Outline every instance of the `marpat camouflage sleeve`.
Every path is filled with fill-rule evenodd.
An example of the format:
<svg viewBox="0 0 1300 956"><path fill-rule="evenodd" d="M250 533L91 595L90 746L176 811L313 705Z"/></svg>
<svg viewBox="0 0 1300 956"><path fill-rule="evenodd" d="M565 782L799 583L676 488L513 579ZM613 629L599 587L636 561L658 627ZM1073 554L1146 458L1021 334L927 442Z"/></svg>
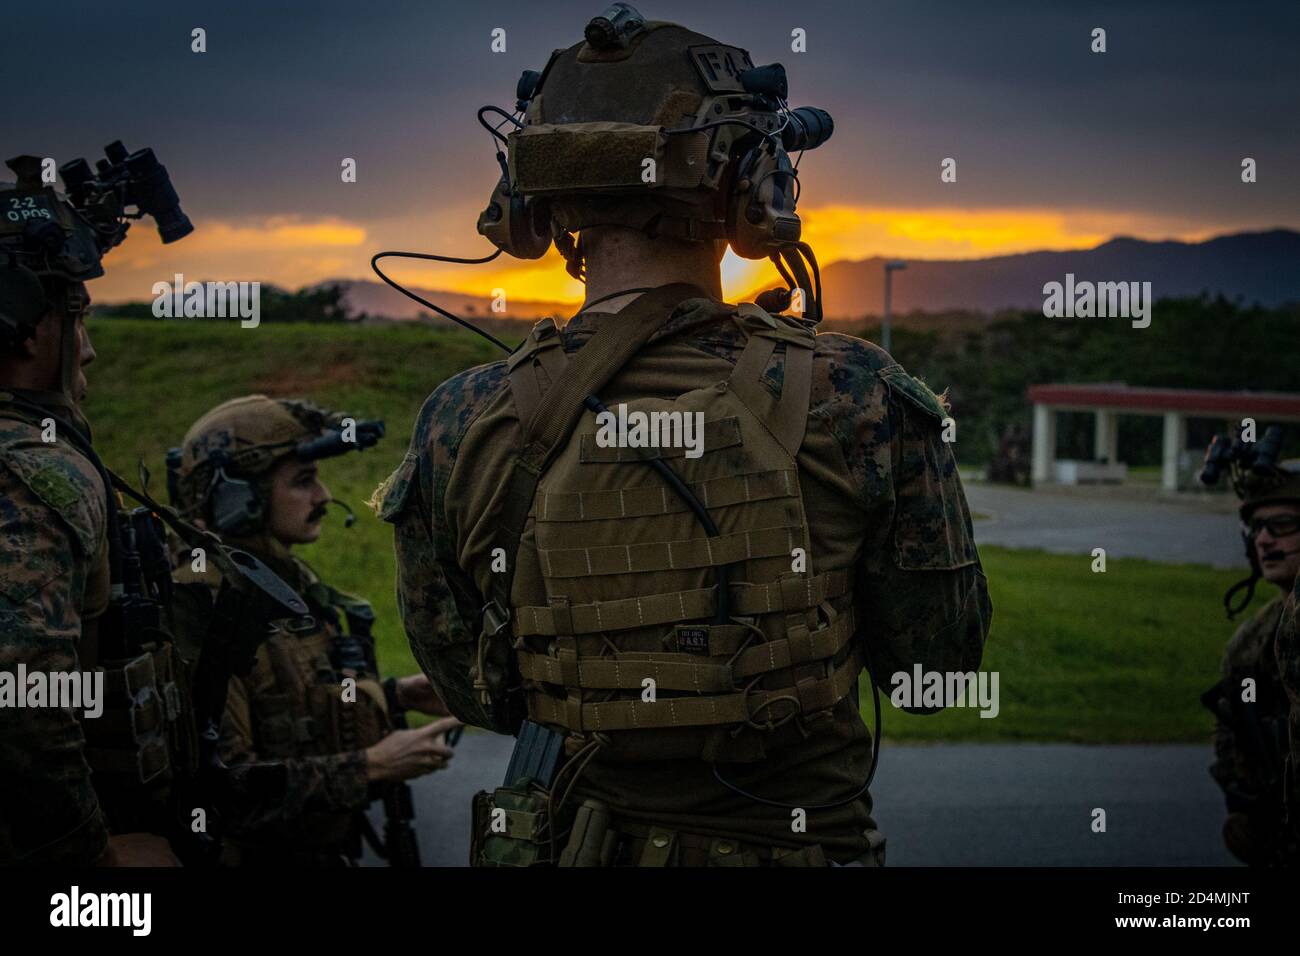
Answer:
<svg viewBox="0 0 1300 956"><path fill-rule="evenodd" d="M484 601L472 579L457 565L453 530L446 519L443 500L461 439L473 415L482 409L481 399L504 383L504 362L467 371L448 380L431 395L418 417L409 451L401 465L378 494L380 517L394 524L398 606L413 655L453 714L463 722L491 729L493 720L480 702L469 677L477 645L477 616Z"/></svg>
<svg viewBox="0 0 1300 956"><path fill-rule="evenodd" d="M107 834L84 754L84 735L73 711L56 706L18 707L0 695L0 839L0 863L49 864L91 864L101 856L107 846ZM29 672L73 672L78 671L77 642L81 634L83 597L91 560L52 507L0 462L0 672L16 683L20 664ZM102 540L104 528L101 506L97 536ZM48 494L64 493L50 486Z"/></svg>
<svg viewBox="0 0 1300 956"><path fill-rule="evenodd" d="M1243 693L1243 679L1250 678L1262 686L1256 688L1259 699L1267 701L1268 683L1265 678L1265 669L1272 664L1270 649L1282 610L1281 598L1271 602L1239 627L1226 647L1221 664L1221 674L1226 683L1226 693L1238 697ZM1227 716L1217 712L1214 739L1215 758L1210 770L1211 774L1228 795L1230 810L1242 799L1258 796L1266 787L1265 775L1257 757L1252 761L1247 744L1237 739L1237 734Z"/></svg>
<svg viewBox="0 0 1300 956"><path fill-rule="evenodd" d="M285 784L281 798L273 801L232 800L235 806L227 810L231 833L251 832L267 825L297 820L307 812L328 811L347 811L365 808L370 801L367 774L367 759L363 750L319 756L279 758L265 762L255 749L248 685L243 679L236 677L231 680L228 701L221 732L221 755L224 762L237 770L252 769L255 765L272 763L285 769Z"/></svg>
<svg viewBox="0 0 1300 956"><path fill-rule="evenodd" d="M877 685L888 691L892 674L920 665L925 671L970 672L979 667L993 612L974 540L972 522L950 441L943 440L947 410L929 389L895 363L872 369L871 365L886 353L863 344L862 351L871 350L852 370L843 369L843 385L856 408L855 416L842 426L850 469L859 477L865 506L879 527L889 529L878 547L867 547L860 570L858 594L871 625L869 645Z"/></svg>

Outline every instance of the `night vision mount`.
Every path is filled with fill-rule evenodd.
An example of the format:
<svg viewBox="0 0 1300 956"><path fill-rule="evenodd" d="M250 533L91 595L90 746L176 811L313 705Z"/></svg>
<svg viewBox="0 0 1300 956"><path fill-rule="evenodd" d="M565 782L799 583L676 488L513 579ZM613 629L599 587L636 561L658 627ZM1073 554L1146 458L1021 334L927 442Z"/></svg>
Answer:
<svg viewBox="0 0 1300 956"><path fill-rule="evenodd" d="M1215 486L1226 471L1230 473L1232 485L1239 496L1245 497L1252 483L1270 477L1277 472L1283 440L1283 429L1275 425L1267 428L1262 439L1257 442L1243 441L1240 431L1236 435L1216 434L1207 449L1199 479L1206 486Z"/></svg>
<svg viewBox="0 0 1300 956"><path fill-rule="evenodd" d="M155 219L162 243L174 242L193 232L193 225L182 210L168 173L149 147L130 154L119 140L105 147L106 158L98 160L94 169L81 157L58 167L66 189L66 200L43 180L43 160L31 155L18 156L5 163L17 177L17 184L0 186L0 348L28 339L49 306L39 278L50 275L75 283L103 276L102 257L125 238L131 223L147 215Z"/></svg>

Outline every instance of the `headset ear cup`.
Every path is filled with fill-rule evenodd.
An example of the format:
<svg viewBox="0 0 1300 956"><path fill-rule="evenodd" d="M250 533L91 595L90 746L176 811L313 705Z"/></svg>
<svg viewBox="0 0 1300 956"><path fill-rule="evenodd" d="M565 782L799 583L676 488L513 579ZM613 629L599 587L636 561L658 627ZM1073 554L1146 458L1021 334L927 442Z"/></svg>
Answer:
<svg viewBox="0 0 1300 956"><path fill-rule="evenodd" d="M478 218L477 231L506 253L514 257L524 259L537 259L542 257L550 247L551 241L549 211L545 203L537 200L529 201L512 189L508 180L503 177L497 183L487 206Z"/></svg>
<svg viewBox="0 0 1300 956"><path fill-rule="evenodd" d="M216 532L222 535L245 536L256 533L261 527L265 509L250 481L225 477L224 472L216 481L210 493L209 509Z"/></svg>
<svg viewBox="0 0 1300 956"><path fill-rule="evenodd" d="M48 301L38 275L27 267L14 263L0 269L0 349L11 349L31 336L48 308Z"/></svg>
<svg viewBox="0 0 1300 956"><path fill-rule="evenodd" d="M519 195L511 195L510 216L509 214L512 249L511 254L519 258L530 260L541 258L548 250L552 241L549 210L545 202L534 199L530 201Z"/></svg>
<svg viewBox="0 0 1300 956"><path fill-rule="evenodd" d="M477 231L504 252L511 254L511 235L509 214L511 206L511 195L508 181L504 177L496 183L487 205L477 219Z"/></svg>
<svg viewBox="0 0 1300 956"><path fill-rule="evenodd" d="M795 210L793 175L788 158L782 149L770 154L761 145L748 153L738 166L728 214L728 231L733 250L741 257L755 260L769 258L772 253L800 240L801 224Z"/></svg>

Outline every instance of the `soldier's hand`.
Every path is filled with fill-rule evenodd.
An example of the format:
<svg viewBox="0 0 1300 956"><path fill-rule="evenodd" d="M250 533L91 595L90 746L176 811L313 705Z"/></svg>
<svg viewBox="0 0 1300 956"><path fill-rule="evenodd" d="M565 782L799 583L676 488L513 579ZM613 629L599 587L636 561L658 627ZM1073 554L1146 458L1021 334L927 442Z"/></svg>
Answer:
<svg viewBox="0 0 1300 956"><path fill-rule="evenodd" d="M131 833L109 836L107 849L98 862L98 866L115 867L119 866L148 867L169 867L180 866L179 861L173 853L168 842L165 838L149 833Z"/></svg>
<svg viewBox="0 0 1300 956"><path fill-rule="evenodd" d="M403 708L435 716L450 716L450 710L424 674L401 677L396 682L396 694L398 702Z"/></svg>
<svg viewBox="0 0 1300 956"><path fill-rule="evenodd" d="M445 734L461 724L455 717L447 717L417 729L395 730L366 750L368 779L372 781L399 781L414 778L444 767L454 755L454 750L445 744Z"/></svg>

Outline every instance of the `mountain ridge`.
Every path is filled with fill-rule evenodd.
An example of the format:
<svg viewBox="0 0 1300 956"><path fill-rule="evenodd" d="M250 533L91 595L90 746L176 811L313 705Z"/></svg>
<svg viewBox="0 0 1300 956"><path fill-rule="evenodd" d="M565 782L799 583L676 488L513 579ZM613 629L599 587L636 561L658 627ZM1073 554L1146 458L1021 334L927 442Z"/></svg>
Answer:
<svg viewBox="0 0 1300 956"><path fill-rule="evenodd" d="M974 259L910 259L906 270L894 275L892 293L894 313L959 311L992 314L1005 309L1041 309L1044 284L1074 274L1076 282L1150 281L1153 298L1222 294L1228 299L1271 306L1300 301L1300 231L1281 228L1224 234L1197 242L1115 236L1088 250L1038 250ZM883 263L895 257L874 256L863 259L832 261L821 268L827 319L835 320L857 319L881 313L883 298ZM412 286L412 291L463 317L493 322L531 322L545 315L566 316L577 310L573 304L537 299L507 300L506 312L493 312L490 297ZM431 311L377 281L339 279L315 284L341 284L351 311L406 321ZM737 298L744 301L777 283L768 282Z"/></svg>

